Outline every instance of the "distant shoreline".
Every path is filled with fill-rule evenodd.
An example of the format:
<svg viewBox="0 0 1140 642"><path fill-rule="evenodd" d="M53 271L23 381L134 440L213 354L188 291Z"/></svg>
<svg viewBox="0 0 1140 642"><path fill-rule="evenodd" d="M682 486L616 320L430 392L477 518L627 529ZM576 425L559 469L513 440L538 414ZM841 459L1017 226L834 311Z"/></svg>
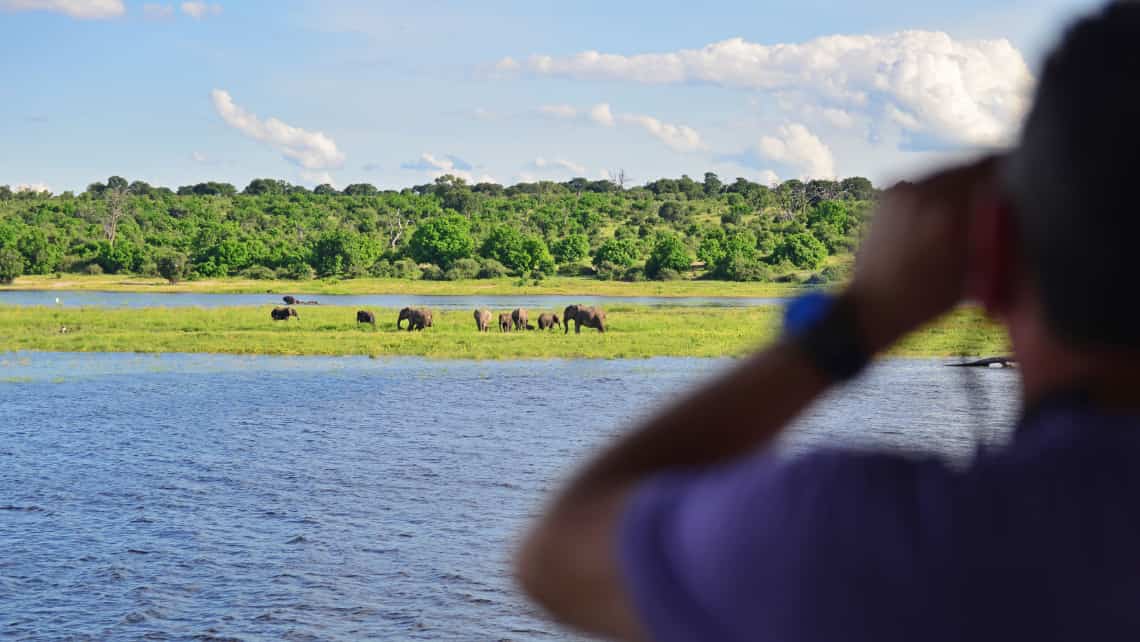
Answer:
<svg viewBox="0 0 1140 642"><path fill-rule="evenodd" d="M81 275L65 274L58 278L50 275L20 276L12 284L0 285L0 292L13 290L98 291L108 292L265 294L324 295L393 294L436 295L545 295L695 297L746 297L771 298L792 296L805 290L804 285L764 282L737 282L694 280L628 282L600 280L586 277L550 277L538 282L528 281L524 284L513 278L436 281L388 278L333 279L300 281L229 278L188 281L171 284L160 278L113 275Z"/></svg>
<svg viewBox="0 0 1140 642"><path fill-rule="evenodd" d="M609 328L605 335L584 327L580 335L562 330L477 333L472 311L435 311L433 327L421 332L396 331L396 310L370 308L377 316L377 329L355 323L355 306L299 306L300 319L271 321L268 306L201 308L61 308L45 306L0 306L0 352L31 351L120 352L175 352L283 355L370 356L415 356L444 359L593 359L675 357L739 357L778 337L781 311L776 306L738 307L652 307L622 304L607 307ZM1004 332L973 309L962 309L906 338L889 353L894 356L921 357L990 356L1009 352ZM532 323L546 310L530 310Z"/></svg>

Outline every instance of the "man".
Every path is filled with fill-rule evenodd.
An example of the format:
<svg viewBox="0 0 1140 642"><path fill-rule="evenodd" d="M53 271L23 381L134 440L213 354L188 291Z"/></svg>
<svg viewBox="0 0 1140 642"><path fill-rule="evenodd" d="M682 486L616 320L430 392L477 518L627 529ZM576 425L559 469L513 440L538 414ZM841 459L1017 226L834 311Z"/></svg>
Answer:
<svg viewBox="0 0 1140 642"><path fill-rule="evenodd" d="M1007 155L949 170L887 192L861 252L851 285L835 299L811 299L793 304L787 336L603 452L558 495L523 543L516 562L522 587L560 621L583 631L618 640L773 640L781 642L851 640L1140 640L1140 324L1131 273L1140 226L1130 186L1140 162L1140 3L1121 2L1075 25L1048 61L1018 148ZM791 460L776 459L764 447L800 412L831 385L856 374L868 359L918 327L966 300L977 301L1006 326L1020 367L1025 412L1007 449L982 455L966 470L953 470L934 460L824 451Z"/></svg>

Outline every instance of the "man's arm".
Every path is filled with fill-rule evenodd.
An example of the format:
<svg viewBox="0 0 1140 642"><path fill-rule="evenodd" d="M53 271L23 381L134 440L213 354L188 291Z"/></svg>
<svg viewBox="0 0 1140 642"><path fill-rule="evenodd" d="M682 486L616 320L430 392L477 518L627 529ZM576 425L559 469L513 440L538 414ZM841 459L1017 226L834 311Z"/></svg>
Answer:
<svg viewBox="0 0 1140 642"><path fill-rule="evenodd" d="M525 540L517 556L517 575L524 590L559 620L584 631L623 640L647 639L637 620L620 577L616 542L619 523L628 498L639 482L665 470L706 467L729 462L764 446L828 387L829 381L793 343L781 340L657 416L591 461L559 494ZM961 297L965 279L967 206L975 187L991 173L991 161L984 161L893 190L886 198L863 248L852 284L844 294L854 308L859 335L869 354L883 350L904 334L951 308Z"/></svg>

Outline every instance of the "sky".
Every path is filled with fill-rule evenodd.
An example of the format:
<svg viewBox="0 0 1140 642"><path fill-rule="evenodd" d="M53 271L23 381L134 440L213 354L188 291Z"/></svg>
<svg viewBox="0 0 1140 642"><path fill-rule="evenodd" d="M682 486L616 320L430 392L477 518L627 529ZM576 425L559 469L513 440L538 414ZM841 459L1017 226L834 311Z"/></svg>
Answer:
<svg viewBox="0 0 1140 642"><path fill-rule="evenodd" d="M867 176L880 185L1015 140L1042 60L1069 20L1102 4L1083 0L915 2L911 0L825 1L546 1L222 0L215 2L136 2L128 0L0 0L0 184L75 192L112 174L172 187L216 179L241 186L260 176L308 185L366 183L398 190L449 173L471 181L515 182L627 176L627 184L714 171L725 181L740 177L768 184L783 179Z"/></svg>

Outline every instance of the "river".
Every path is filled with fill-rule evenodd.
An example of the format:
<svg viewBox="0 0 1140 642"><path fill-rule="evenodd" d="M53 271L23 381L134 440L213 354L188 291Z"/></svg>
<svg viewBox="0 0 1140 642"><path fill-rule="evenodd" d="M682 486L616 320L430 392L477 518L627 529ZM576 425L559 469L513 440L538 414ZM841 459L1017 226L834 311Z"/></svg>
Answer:
<svg viewBox="0 0 1140 642"><path fill-rule="evenodd" d="M578 458L660 403L732 362L725 360L680 359L498 362L429 361L413 359L42 353L0 353L0 591L0 632L14 638L37 639L546 640L575 639L539 618L510 585L506 552L511 541L547 492ZM980 442L1001 443L1014 417L1016 376L1012 371L958 370L928 360L890 360L813 407L779 445L788 452L821 445L915 449L964 462Z"/></svg>
<svg viewBox="0 0 1140 642"><path fill-rule="evenodd" d="M743 297L699 297L526 295L326 295L294 294L304 301L314 300L325 305L394 308L421 306L437 309L473 309L479 307L492 307L498 309L526 308L561 309L570 304L601 305L628 304L660 306L742 307L779 304L786 300L781 298ZM80 307L84 306L140 308L145 307L219 307L265 305L283 305L282 296L273 294L150 293L41 290L0 290L0 305Z"/></svg>

